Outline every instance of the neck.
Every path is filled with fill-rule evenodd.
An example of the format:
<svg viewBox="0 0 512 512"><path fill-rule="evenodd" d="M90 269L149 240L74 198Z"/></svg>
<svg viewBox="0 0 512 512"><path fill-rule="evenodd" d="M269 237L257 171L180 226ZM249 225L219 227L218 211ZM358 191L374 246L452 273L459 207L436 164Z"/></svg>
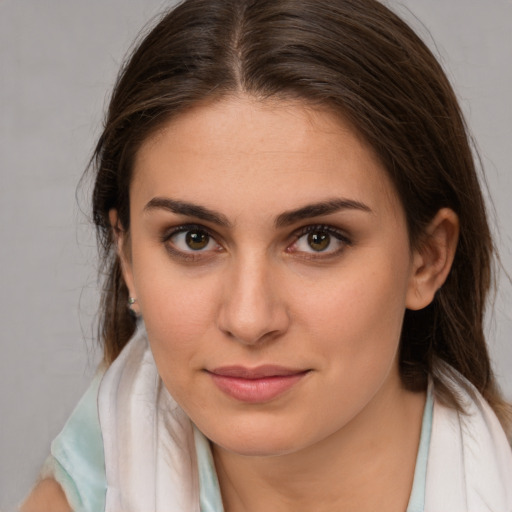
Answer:
<svg viewBox="0 0 512 512"><path fill-rule="evenodd" d="M289 454L264 457L245 456L226 451L219 446L213 445L213 453L226 512L259 512L271 510L275 512L298 512L314 510L318 512L371 511L405 511L408 503L413 481L415 465L421 430L422 415L425 401L425 393L411 393L401 388L395 391L380 390L387 395L373 400L359 415L337 432L313 445Z"/></svg>

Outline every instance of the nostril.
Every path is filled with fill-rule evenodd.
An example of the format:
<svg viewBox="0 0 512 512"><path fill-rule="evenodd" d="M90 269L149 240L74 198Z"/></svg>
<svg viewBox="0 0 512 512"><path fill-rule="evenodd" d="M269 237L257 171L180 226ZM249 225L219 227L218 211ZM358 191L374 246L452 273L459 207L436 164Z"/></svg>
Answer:
<svg viewBox="0 0 512 512"><path fill-rule="evenodd" d="M288 328L289 320L285 309L275 305L272 307L262 308L257 311L245 311L240 308L225 309L219 316L219 328L228 337L241 343L248 345L259 345L274 340L283 334Z"/></svg>

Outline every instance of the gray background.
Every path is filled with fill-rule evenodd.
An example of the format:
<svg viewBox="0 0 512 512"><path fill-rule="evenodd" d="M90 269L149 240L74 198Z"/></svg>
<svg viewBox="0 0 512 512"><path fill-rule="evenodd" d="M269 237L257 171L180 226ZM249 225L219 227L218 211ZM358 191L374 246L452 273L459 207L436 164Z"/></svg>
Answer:
<svg viewBox="0 0 512 512"><path fill-rule="evenodd" d="M94 236L86 214L88 206L89 183L83 186L75 199L76 188L99 131L103 110L121 60L140 28L169 3L156 0L0 0L0 318L2 347L0 361L0 510L10 510L31 486L54 438L89 381L98 359L93 330L97 301ZM400 2L393 1L389 4L410 21L439 56L453 82L482 155L496 212L495 224L504 267L512 273L512 201L508 200L512 190L512 0L408 0ZM512 400L511 286L502 274L497 301L488 322L489 341L498 376L508 398Z"/></svg>

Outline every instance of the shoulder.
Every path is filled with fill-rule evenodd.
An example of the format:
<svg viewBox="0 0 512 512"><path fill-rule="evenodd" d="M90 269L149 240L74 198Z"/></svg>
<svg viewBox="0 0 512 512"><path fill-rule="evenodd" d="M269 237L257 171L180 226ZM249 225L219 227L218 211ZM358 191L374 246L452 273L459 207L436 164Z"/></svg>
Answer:
<svg viewBox="0 0 512 512"><path fill-rule="evenodd" d="M62 487L53 479L44 479L37 484L23 504L21 505L20 512L72 512L70 505L69 505Z"/></svg>

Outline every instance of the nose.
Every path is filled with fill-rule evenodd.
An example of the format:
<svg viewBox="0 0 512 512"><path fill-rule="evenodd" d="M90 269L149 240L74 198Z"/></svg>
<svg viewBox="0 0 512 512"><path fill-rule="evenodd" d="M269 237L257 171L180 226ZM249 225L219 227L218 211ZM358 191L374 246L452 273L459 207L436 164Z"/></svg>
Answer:
<svg viewBox="0 0 512 512"><path fill-rule="evenodd" d="M271 265L263 258L252 257L233 265L229 272L229 277L224 283L222 300L218 318L219 328L230 337L245 345L256 345L273 340L285 333L289 325L289 314L283 296L283 291L280 285L280 281L272 270Z"/></svg>

